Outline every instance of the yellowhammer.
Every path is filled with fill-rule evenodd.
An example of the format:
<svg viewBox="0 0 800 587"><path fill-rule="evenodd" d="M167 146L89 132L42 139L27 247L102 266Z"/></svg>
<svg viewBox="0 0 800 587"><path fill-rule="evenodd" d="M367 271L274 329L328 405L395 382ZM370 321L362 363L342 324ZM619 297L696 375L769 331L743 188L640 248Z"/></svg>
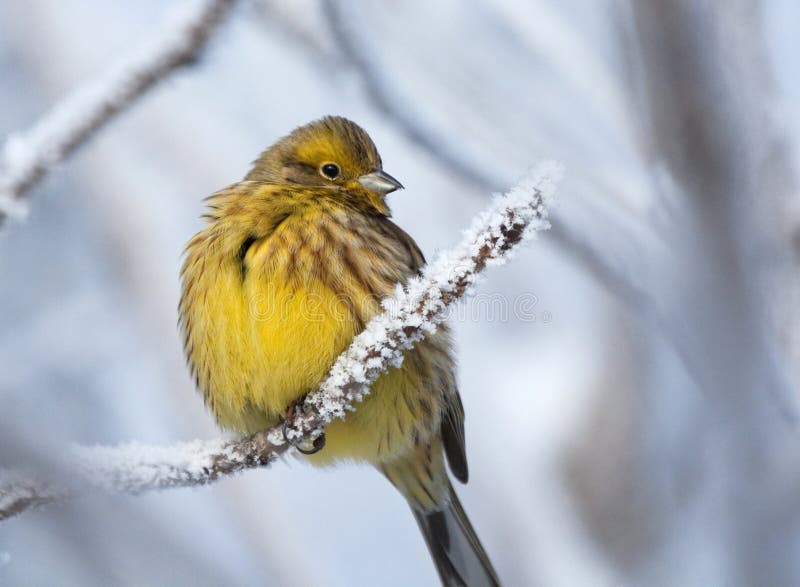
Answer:
<svg viewBox="0 0 800 587"><path fill-rule="evenodd" d="M392 294L394 286L418 272L425 259L413 239L391 221L385 195L403 186L384 171L376 146L364 130L344 117L327 117L298 128L262 153L245 179L208 197L207 226L187 243L180 316L187 356L198 386L220 425L248 434L276 424L295 402L317 388L340 353L381 309L381 299ZM452 473L460 482L468 481L462 406L456 385L449 333L444 327L407 353L402 367L391 369L374 383L371 394L344 420L337 420L326 428L324 448L305 456L312 464L327 465L346 460L369 461L405 496L424 535L444 585L498 585L498 578L450 483L444 462L445 454Z"/></svg>

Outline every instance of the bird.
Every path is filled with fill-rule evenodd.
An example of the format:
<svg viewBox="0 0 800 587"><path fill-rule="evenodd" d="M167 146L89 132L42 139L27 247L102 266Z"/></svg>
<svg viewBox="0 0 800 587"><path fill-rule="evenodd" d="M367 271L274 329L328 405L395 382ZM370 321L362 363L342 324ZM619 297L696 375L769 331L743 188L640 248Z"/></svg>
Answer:
<svg viewBox="0 0 800 587"><path fill-rule="evenodd" d="M291 131L260 154L244 179L208 196L204 227L186 245L181 273L179 322L190 372L220 428L250 434L280 423L303 398L321 384L337 357L382 309L381 301L394 293L396 287L419 273L426 260L413 238L393 222L385 196L404 186L385 171L376 145L364 129L344 116L326 116ZM453 488L449 474L464 484L468 480L463 407L457 386L451 333L445 324L405 353L403 363L381 375L356 410L326 426L323 443L304 449L298 457L323 468L345 462L371 463L406 499L424 537L443 586L499 586L499 578Z"/></svg>

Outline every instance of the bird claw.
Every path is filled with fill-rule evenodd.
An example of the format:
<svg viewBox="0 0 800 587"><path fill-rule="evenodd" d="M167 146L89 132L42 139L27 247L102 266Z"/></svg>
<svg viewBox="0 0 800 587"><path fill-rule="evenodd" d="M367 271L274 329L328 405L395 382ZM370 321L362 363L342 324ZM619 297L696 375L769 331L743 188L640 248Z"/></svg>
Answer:
<svg viewBox="0 0 800 587"><path fill-rule="evenodd" d="M323 449L326 443L326 440L324 432L322 433L313 440L312 448L308 449L302 448L296 439L290 439L287 433L288 429L288 424L293 417L296 409L298 408L299 403L303 401L302 399L290 405L283 420L282 427L283 437L287 444L288 444L304 455L312 455Z"/></svg>
<svg viewBox="0 0 800 587"><path fill-rule="evenodd" d="M296 444L294 446L298 451L305 455L312 455L318 452L324 448L326 443L325 433L323 432L313 440L312 448L308 449L305 449Z"/></svg>

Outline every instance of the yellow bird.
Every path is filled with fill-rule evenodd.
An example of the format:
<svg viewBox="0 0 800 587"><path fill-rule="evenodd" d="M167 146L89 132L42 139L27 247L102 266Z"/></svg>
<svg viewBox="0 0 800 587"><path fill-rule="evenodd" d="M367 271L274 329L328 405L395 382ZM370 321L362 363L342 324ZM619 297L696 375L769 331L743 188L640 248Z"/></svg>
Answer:
<svg viewBox="0 0 800 587"><path fill-rule="evenodd" d="M179 310L188 363L207 404L221 426L248 434L276 424L296 402L318 387L335 360L371 318L381 311L381 300L420 269L425 260L414 240L392 221L384 196L403 186L383 170L380 155L368 134L352 121L339 117L326 117L293 131L261 154L244 179L208 197L207 226L188 242L182 273L182 294ZM499 585L497 576L449 481L444 457L456 479L467 482L462 403L457 390L449 332L443 327L406 353L402 368L391 368L373 384L371 392L352 414L327 426L324 447L305 456L314 465L330 465L345 461L371 462L403 494L413 511L444 585Z"/></svg>

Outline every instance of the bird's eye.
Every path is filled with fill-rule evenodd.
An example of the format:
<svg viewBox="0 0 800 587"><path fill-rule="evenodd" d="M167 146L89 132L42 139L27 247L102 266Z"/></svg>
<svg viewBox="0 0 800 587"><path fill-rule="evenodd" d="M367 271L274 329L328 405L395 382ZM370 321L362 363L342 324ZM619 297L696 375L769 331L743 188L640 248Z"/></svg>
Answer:
<svg viewBox="0 0 800 587"><path fill-rule="evenodd" d="M340 174L340 170L339 166L333 163L327 163L321 166L321 173L326 177L330 179L335 179Z"/></svg>

